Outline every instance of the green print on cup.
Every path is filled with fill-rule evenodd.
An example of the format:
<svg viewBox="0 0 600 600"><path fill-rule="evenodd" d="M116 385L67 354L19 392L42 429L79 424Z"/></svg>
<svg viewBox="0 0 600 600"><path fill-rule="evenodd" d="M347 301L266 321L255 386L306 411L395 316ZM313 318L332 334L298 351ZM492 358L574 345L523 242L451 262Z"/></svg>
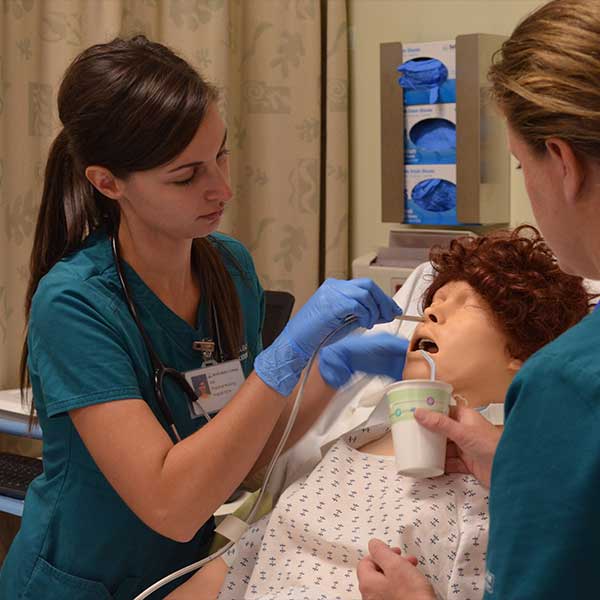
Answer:
<svg viewBox="0 0 600 600"><path fill-rule="evenodd" d="M402 421L414 420L414 412L416 408L423 408L442 413L447 413L448 393L444 390L432 388L424 388L419 389L409 388L405 389L399 388L388 392L389 411L390 423L393 424Z"/></svg>
<svg viewBox="0 0 600 600"><path fill-rule="evenodd" d="M415 478L435 477L443 474L446 451L446 436L429 431L420 425L414 418L415 408L424 408L447 415L453 387L442 380L405 380L387 386L385 395L389 405L389 418L391 427L397 472L402 475Z"/></svg>

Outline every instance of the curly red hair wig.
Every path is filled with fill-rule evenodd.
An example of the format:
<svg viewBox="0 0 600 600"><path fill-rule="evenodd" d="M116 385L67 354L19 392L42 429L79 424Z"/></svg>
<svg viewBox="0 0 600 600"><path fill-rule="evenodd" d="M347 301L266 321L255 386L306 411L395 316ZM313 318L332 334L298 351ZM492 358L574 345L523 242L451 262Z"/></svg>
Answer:
<svg viewBox="0 0 600 600"><path fill-rule="evenodd" d="M435 278L425 293L423 299L423 307L431 305L435 292L451 281L463 281L469 284L490 307L498 325L508 338L508 351L512 357L524 360L579 321L589 312L592 296L585 289L582 278L567 274L558 267L556 259L536 228L526 225L512 231L501 231L479 237L463 237L453 240L448 248L435 247L430 250L430 259L435 271Z"/></svg>

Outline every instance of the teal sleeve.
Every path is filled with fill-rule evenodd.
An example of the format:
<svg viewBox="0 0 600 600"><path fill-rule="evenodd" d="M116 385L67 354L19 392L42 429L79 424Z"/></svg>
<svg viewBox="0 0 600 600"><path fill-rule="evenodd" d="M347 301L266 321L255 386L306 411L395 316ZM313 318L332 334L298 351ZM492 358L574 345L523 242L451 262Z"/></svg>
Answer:
<svg viewBox="0 0 600 600"><path fill-rule="evenodd" d="M111 321L110 307L104 305L105 299L96 298L93 290L87 289L84 281L71 287L47 286L39 289L34 298L29 327L29 362L31 375L39 378L43 398L36 398L36 408L46 412L49 417L76 408L117 399L142 398L131 359L126 347L126 336Z"/></svg>
<svg viewBox="0 0 600 600"><path fill-rule="evenodd" d="M590 356L583 348L581 354L570 360L558 353L541 352L525 365L509 390L506 403L507 416L505 429L494 460L490 496L490 533L488 550L485 600L565 600L569 598L597 598L600 594L596 570L600 549L600 397L599 366L582 369L582 361L588 361Z"/></svg>

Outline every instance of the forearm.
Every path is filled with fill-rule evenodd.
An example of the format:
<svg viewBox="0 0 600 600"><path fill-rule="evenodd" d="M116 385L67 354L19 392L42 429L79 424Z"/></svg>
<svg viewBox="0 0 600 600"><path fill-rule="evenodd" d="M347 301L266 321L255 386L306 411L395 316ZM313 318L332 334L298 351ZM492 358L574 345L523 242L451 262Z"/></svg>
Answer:
<svg viewBox="0 0 600 600"><path fill-rule="evenodd" d="M336 391L325 383L320 375L317 362L315 363L309 375L302 400L292 429L284 447L284 451L290 448L300 440L321 415ZM269 463L288 423L300 385L300 382L287 399L283 410L269 438L256 462L252 468L252 472L259 470Z"/></svg>
<svg viewBox="0 0 600 600"><path fill-rule="evenodd" d="M160 504L163 508L164 519L169 522L164 528L176 532L177 539L189 539L229 496L250 471L264 447L285 405L285 399L265 385L256 375L252 374L232 400L207 424L194 434L173 446L165 456L157 486Z"/></svg>

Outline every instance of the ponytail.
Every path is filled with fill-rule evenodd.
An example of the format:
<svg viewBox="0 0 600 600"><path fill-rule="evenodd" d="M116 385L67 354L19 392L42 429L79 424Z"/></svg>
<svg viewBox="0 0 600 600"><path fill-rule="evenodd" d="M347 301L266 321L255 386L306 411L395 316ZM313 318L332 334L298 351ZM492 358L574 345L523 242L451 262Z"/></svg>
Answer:
<svg viewBox="0 0 600 600"><path fill-rule="evenodd" d="M69 147L68 136L64 128L55 139L50 149L45 171L43 192L36 227L30 263L30 278L27 290L25 308L26 318L29 317L32 298L42 277L59 261L65 256L79 248L86 235L105 221L110 224L111 233L115 230L118 223L118 208L96 190L80 171L81 167L75 161ZM99 207L104 209L100 215Z"/></svg>
<svg viewBox="0 0 600 600"><path fill-rule="evenodd" d="M225 260L229 260L243 278L244 271L230 251L213 236L195 239L193 246L193 255L195 270L205 297L208 313L208 321L214 327L218 326L225 360L230 360L240 358L240 352L244 337L242 312L238 294L231 276L225 267ZM210 331L211 337L215 337L216 331ZM213 315L216 315L217 323L213 323Z"/></svg>
<svg viewBox="0 0 600 600"><path fill-rule="evenodd" d="M33 296L42 277L49 272L52 267L64 257L80 247L86 235L105 221L113 232L118 224L118 208L93 188L82 173L71 152L68 133L63 129L55 139L50 148L44 176L44 186L36 226L30 261L30 276L26 292L25 303L26 328L28 323ZM30 383L27 368L28 348L26 336L24 341L20 364L20 379L21 396ZM32 423L33 406L30 413Z"/></svg>

